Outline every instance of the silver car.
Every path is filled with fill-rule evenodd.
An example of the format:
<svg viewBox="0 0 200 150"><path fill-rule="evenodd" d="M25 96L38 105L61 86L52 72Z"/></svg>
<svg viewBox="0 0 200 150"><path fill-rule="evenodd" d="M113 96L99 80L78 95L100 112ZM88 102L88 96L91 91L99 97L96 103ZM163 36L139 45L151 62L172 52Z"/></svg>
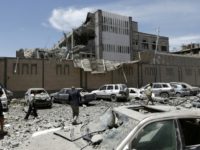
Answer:
<svg viewBox="0 0 200 150"><path fill-rule="evenodd" d="M174 82L170 83L170 85L174 88L175 92L175 95L178 97L189 96L190 94L190 89L185 87L184 89L184 86L182 84L178 83L172 83Z"/></svg>
<svg viewBox="0 0 200 150"><path fill-rule="evenodd" d="M171 97L175 95L175 92L173 88L169 83L159 82L155 82L157 83L151 83L153 84L152 87L152 91L155 96L163 97L166 98ZM147 85L141 88L140 90L143 92L150 86L148 83Z"/></svg>
<svg viewBox="0 0 200 150"><path fill-rule="evenodd" d="M182 85L183 88L185 89L189 89L190 91L190 95L195 96L200 92L200 88L199 87L191 86L190 84L183 82L172 82L170 83L174 83Z"/></svg>
<svg viewBox="0 0 200 150"><path fill-rule="evenodd" d="M117 101L119 99L128 100L129 92L129 91L126 85L124 84L106 84L102 86L98 89L91 92L92 93L96 94L96 98L99 99L97 98L101 99L99 98L104 99L110 99L112 101Z"/></svg>

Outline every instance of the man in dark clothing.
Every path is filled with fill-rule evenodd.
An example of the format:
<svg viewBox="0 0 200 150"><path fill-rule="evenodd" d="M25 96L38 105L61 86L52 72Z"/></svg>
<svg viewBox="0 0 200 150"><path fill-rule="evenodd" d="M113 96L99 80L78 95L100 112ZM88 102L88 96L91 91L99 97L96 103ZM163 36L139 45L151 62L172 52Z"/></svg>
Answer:
<svg viewBox="0 0 200 150"><path fill-rule="evenodd" d="M1 125L0 135L5 134L7 133L3 130L4 122L3 108L1 100L1 97L0 99L0 127ZM0 87L0 98L3 94L3 91Z"/></svg>
<svg viewBox="0 0 200 150"><path fill-rule="evenodd" d="M81 96L78 90L77 91L73 85L69 94L69 101L72 111L73 119L72 124L74 125L78 124L77 121L79 114L79 108L80 100Z"/></svg>
<svg viewBox="0 0 200 150"><path fill-rule="evenodd" d="M29 107L25 117L24 119L25 119L26 121L33 110L33 113L34 117L38 117L36 105L35 107L35 95L33 95L32 99L29 103Z"/></svg>

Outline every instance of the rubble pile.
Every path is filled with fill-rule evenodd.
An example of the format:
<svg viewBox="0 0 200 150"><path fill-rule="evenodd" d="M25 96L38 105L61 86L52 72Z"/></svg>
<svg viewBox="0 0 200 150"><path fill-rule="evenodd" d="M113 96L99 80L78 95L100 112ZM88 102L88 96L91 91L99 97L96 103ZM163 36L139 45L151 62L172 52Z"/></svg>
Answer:
<svg viewBox="0 0 200 150"><path fill-rule="evenodd" d="M22 146L26 147L29 143L31 136L35 133L39 131L43 131L47 129L52 129L66 127L71 125L71 109L69 105L59 104L54 103L52 109L39 109L38 111L39 117L34 119L31 115L28 121L24 120L25 114L25 110L27 106L24 106L24 103L19 103L15 102L10 104L9 111L5 115L5 129L9 133L0 140L0 150L7 150L20 148ZM80 114L79 118L82 122L86 122L86 121L90 122L94 121L107 111L111 106L111 108L124 105L139 104L145 104L144 100L132 100L128 102L113 102L100 100L91 102L88 106L84 105L80 107ZM195 107L192 102L198 102L200 99L198 96L189 96L191 97L175 98L171 98L163 104L160 100L155 103L162 105L167 105L182 106L186 108L190 108ZM111 129L108 134L104 134L109 138L112 134ZM116 130L120 130L120 128Z"/></svg>
<svg viewBox="0 0 200 150"><path fill-rule="evenodd" d="M48 129L57 128L70 125L71 123L71 109L69 105L58 104L54 104L52 108L50 109L39 109L38 111L39 117L34 119L32 115L28 118L30 119L26 121L24 119L25 115L24 108L24 104L22 103L15 103L17 102L10 104L9 111L5 113L5 129L9 133L1 139L0 140L0 150L6 150L15 149L26 141L28 141L34 132L41 131ZM117 103L113 104L108 102L103 101L99 101L91 104L91 106L86 106L80 107L80 120L83 121L87 120L91 121L100 116L108 107L121 105L121 103Z"/></svg>

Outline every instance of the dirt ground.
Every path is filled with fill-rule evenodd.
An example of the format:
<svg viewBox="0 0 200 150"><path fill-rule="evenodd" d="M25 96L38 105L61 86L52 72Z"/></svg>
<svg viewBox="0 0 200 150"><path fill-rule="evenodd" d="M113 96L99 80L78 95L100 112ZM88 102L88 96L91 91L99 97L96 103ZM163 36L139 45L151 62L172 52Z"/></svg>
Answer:
<svg viewBox="0 0 200 150"><path fill-rule="evenodd" d="M49 129L52 129L70 126L71 126L71 109L69 105L65 104L58 104L54 103L52 108L50 109L39 109L38 112L39 117L35 118L32 116L29 117L29 120L26 121L24 120L25 114L24 108L26 108L23 103L17 102L11 104L10 103L9 110L5 115L5 129L9 133L3 137L1 137L0 142L0 150L21 149L27 150L29 146L31 137L35 133ZM97 118L105 112L109 107L113 107L123 105L128 105L131 103L117 102L113 103L113 102L98 100L100 101L95 101L91 102L88 106L81 106L80 109L80 114L79 118L81 122L87 121L91 121ZM51 145L45 144L49 147ZM46 149L45 146L44 149ZM64 139L60 140L61 141ZM64 142L59 142L62 143Z"/></svg>

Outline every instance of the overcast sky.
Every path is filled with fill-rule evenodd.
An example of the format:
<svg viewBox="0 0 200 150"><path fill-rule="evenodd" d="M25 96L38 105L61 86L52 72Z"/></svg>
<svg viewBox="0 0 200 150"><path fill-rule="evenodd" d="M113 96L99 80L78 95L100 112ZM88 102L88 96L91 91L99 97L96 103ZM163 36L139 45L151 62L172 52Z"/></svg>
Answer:
<svg viewBox="0 0 200 150"><path fill-rule="evenodd" d="M0 56L14 57L17 50L21 48L49 48L59 41L59 40L63 35L63 31L68 32L73 28L80 26L85 20L88 11L92 11L93 12L99 9L132 17L133 20L138 22L139 26L139 31L154 34L156 34L156 28L160 27L160 35L169 37L170 45L170 50L179 50L179 48L182 44L195 43L200 43L200 13L199 8L200 4L200 0L127 0L102 0L100 1L90 0L21 0L0 0Z"/></svg>

